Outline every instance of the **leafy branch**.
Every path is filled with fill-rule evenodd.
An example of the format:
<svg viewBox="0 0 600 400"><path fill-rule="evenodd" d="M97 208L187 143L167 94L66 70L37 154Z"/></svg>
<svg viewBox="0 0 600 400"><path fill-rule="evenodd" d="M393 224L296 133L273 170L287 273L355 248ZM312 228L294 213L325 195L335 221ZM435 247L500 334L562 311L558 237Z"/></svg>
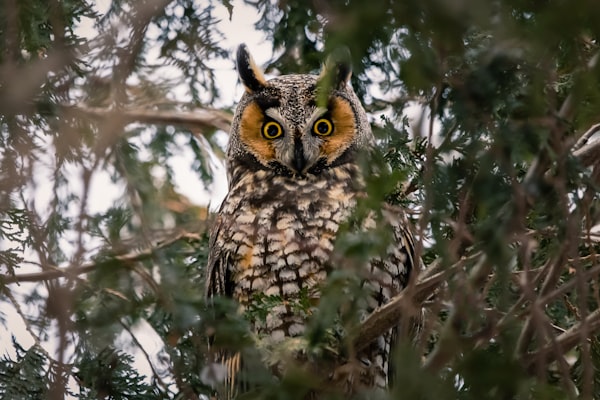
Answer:
<svg viewBox="0 0 600 400"><path fill-rule="evenodd" d="M134 263L149 259L158 251L168 247L179 241L192 242L198 242L201 238L200 234L187 232L178 232L171 237L163 239L152 246L122 254L107 257L103 260L90 262L79 265L72 265L64 267L60 267L52 265L46 265L46 270L39 272L10 275L0 275L0 282L6 285L11 284L27 282L38 282L47 281L63 277L71 279L80 275L92 272L106 265L112 264L118 260L122 266L134 265ZM191 250L189 254L194 254Z"/></svg>

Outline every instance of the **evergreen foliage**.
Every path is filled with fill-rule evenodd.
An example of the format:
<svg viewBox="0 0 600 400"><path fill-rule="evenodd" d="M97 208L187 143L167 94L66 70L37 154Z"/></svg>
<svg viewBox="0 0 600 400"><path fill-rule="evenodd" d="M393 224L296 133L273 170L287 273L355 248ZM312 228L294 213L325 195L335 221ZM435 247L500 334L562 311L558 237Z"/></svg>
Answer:
<svg viewBox="0 0 600 400"><path fill-rule="evenodd" d="M326 54L343 45L351 50L353 69L352 84L369 111L378 140L377 173L367 179L370 198L358 207L356 219L383 199L408 207L419 239L418 250L426 268L388 312L425 307L424 328L417 343L403 343L395 352L394 384L381 399L600 399L600 197L600 45L600 3L595 1L427 0L244 1L260 13L256 26L273 45L273 58L266 67L267 74L317 72ZM0 11L0 309L20 318L18 324L0 313L5 354L0 354L0 397L7 399L191 399L211 397L226 373L214 360L214 348L238 349L252 368L247 380L257 387L243 398L302 398L321 378L291 366L284 377L275 377L271 369L288 349L271 349L248 332L248 321L262 318L282 299L264 296L243 316L229 298L205 304L203 276L212 214L177 192L173 162L186 147L194 155L193 169L208 187L213 177L213 157L224 157L216 133L226 131L232 114L222 105L212 61L230 58L214 14L218 7L237 14L239 3L222 0L111 0L107 13L100 14L92 1L5 0ZM352 351L367 336L365 326L384 329L383 311L361 322L348 306L361 292L353 277L340 269L329 278L319 308L302 301L293 306L311 319L303 343L287 343L308 349L307 357L325 362L332 353ZM386 231L371 235L343 235L338 244L339 254L354 261L385 245ZM97 207L102 181L117 188L116 201ZM83 38L75 28L88 18L95 20L96 38ZM16 327L24 324L27 338Z"/></svg>

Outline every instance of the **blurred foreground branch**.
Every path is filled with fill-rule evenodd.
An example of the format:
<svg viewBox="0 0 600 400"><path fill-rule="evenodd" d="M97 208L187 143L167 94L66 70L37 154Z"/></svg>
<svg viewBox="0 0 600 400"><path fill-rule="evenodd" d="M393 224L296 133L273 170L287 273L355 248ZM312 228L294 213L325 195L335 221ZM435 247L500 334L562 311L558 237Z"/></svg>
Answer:
<svg viewBox="0 0 600 400"><path fill-rule="evenodd" d="M169 111L154 110L145 108L129 109L125 108L121 109L113 109L93 107L88 107L83 105L71 106L62 106L66 112L70 113L83 115L87 117L99 119L117 119L124 123L130 123L134 122L154 124L175 125L180 125L208 130L218 129L229 133L232 116L231 114L220 110L212 109L196 109L192 111L179 111L175 110Z"/></svg>
<svg viewBox="0 0 600 400"><path fill-rule="evenodd" d="M181 240L198 242L201 238L198 233L180 232L169 238L164 239L156 243L154 246L139 250L132 251L128 253L118 255L110 256L103 260L94 261L78 265L72 265L65 267L46 265L47 270L41 272L10 275L0 275L0 282L5 285L17 283L47 281L63 277L69 278L92 272L105 264L117 261L127 264L133 262L138 262L149 258L158 250L168 247Z"/></svg>

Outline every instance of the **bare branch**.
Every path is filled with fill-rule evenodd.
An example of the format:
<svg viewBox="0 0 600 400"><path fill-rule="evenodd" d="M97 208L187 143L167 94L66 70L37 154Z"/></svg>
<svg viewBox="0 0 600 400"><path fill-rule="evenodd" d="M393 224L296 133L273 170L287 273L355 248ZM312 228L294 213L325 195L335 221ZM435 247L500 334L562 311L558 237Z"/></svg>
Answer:
<svg viewBox="0 0 600 400"><path fill-rule="evenodd" d="M464 265L466 259L463 259L445 270L426 277L421 281L412 287L410 286L391 299L389 302L373 311L359 327L354 340L354 348L358 351L366 347L383 333L392 328L398 325L399 321L408 314L414 313L429 296L434 293L437 288L445 282L448 276ZM425 275L426 269L422 275Z"/></svg>
<svg viewBox="0 0 600 400"><path fill-rule="evenodd" d="M579 159L582 164L587 167L600 163L600 139L584 145L573 152L573 155ZM598 128L600 131L600 124L597 124Z"/></svg>
<svg viewBox="0 0 600 400"><path fill-rule="evenodd" d="M557 337L555 343L561 348L561 354L563 354L578 344L581 338L581 330L584 325L587 325L588 332L591 334L596 331L600 331L600 309L593 312L583 321L575 325ZM554 345L550 343L535 352L526 354L526 363L529 369L533 368L535 361L541 358L545 359L547 363L554 360L557 354L554 350Z"/></svg>
<svg viewBox="0 0 600 400"><path fill-rule="evenodd" d="M232 115L223 111L212 109L197 109L185 112L181 111L161 111L149 109L112 109L93 107L88 107L84 105L63 105L64 109L69 112L79 113L89 117L101 119L119 119L124 123L138 122L143 123L171 125L180 125L204 129L218 129L228 132L232 121Z"/></svg>
<svg viewBox="0 0 600 400"><path fill-rule="evenodd" d="M582 134L573 147L573 151L575 151L579 149L585 145L593 135L600 131L600 123L591 126L587 131Z"/></svg>

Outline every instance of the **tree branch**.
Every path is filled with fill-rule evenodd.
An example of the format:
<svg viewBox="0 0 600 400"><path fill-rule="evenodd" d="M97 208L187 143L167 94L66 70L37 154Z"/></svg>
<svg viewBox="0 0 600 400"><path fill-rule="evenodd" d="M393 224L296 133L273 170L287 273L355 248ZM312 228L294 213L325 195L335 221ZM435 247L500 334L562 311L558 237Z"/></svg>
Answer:
<svg viewBox="0 0 600 400"><path fill-rule="evenodd" d="M593 135L600 131L600 123L591 126L587 131L582 134L573 147L573 151L575 151L579 149L585 145Z"/></svg>
<svg viewBox="0 0 600 400"><path fill-rule="evenodd" d="M94 107L88 107L84 105L64 105L63 109L69 112L82 114L88 117L100 119L118 119L125 123L137 122L154 124L175 125L181 125L189 127L198 127L202 129L218 129L228 132L232 121L232 115L223 111L212 109L197 109L187 112L172 110L174 111L160 111L156 110L135 108L131 109L113 109Z"/></svg>
<svg viewBox="0 0 600 400"><path fill-rule="evenodd" d="M599 139L592 142L582 146L573 152L573 155L579 159L582 165L588 167L600 163L600 139ZM596 125L600 131L600 124Z"/></svg>
<svg viewBox="0 0 600 400"><path fill-rule="evenodd" d="M389 302L373 311L361 324L358 328L356 335L353 341L354 348L359 351L365 348L376 339L384 332L398 325L398 322L406 315L405 311L417 308L447 279L448 275L452 274L455 270L463 265L465 260L462 260L445 270L432 275L424 279L413 287L407 288L392 298Z"/></svg>
<svg viewBox="0 0 600 400"><path fill-rule="evenodd" d="M581 339L581 335L580 331L584 325L587 325L588 332L591 334L596 331L600 330L600 309L593 312L585 319L558 336L555 341L555 344L549 343L535 352L526 354L526 364L528 369L533 369L536 361L542 358L548 363L556 359L557 354L554 350L556 344L562 350L561 354L563 354L578 344Z"/></svg>
<svg viewBox="0 0 600 400"><path fill-rule="evenodd" d="M137 262L150 258L157 250L167 247L182 239L195 240L200 240L200 235L187 232L177 234L173 237L156 244L155 246L140 250L114 256L106 260L96 261L83 264L78 266L72 265L66 267L62 267L47 265L48 270L39 272L11 275L0 275L0 283L5 285L24 282L38 282L51 280L63 277L72 277L91 272L105 264L116 260L124 263Z"/></svg>

